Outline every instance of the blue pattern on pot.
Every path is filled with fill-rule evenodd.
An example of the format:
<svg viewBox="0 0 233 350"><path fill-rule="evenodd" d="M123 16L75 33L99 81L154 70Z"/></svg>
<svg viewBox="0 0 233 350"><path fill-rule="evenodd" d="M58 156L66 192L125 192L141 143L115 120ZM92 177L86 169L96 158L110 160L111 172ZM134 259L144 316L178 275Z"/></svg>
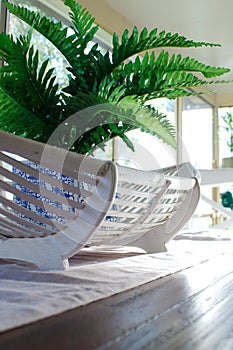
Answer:
<svg viewBox="0 0 233 350"><path fill-rule="evenodd" d="M28 180L36 185L40 184L40 187L49 190L66 198L73 200L78 200L81 204L85 198L77 195L71 192L61 189L57 187L44 182L37 178L25 172L13 167L12 171L19 176ZM68 220L62 216L54 214L43 208L37 206L31 203L26 200L24 200L17 196L14 197L14 202L22 206L28 210L31 210L36 213L46 218L51 219L56 219L56 221L65 224ZM37 193L17 183L14 183L13 186L17 189L35 198L40 199L46 204L52 205L67 212L75 213L75 208L69 206L48 198L39 193ZM57 172L40 166L30 161L24 162L29 166L64 183L68 184L73 185L75 180L67 176ZM25 216L21 215L23 217L42 226L48 226L40 222ZM79 183L80 188L83 187L83 184Z"/></svg>

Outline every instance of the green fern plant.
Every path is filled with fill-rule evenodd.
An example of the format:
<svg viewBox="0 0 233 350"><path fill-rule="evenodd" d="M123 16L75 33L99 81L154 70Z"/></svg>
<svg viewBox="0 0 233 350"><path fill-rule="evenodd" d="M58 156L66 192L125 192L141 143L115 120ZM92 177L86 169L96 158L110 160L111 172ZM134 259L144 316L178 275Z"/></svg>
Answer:
<svg viewBox="0 0 233 350"><path fill-rule="evenodd" d="M30 29L27 35L14 37L10 34L0 33L0 58L5 63L0 69L0 129L44 142L47 142L53 132L64 122L64 135L60 135L60 146L66 147L68 138L68 148L79 153L90 153L97 146L116 136L121 137L129 147L134 148L126 135L127 131L137 128L157 136L170 145L176 147L174 129L165 115L145 103L149 100L161 97L173 98L195 94L191 88L212 84L217 81L208 79L221 76L230 70L222 67L212 67L201 63L195 59L174 54L170 55L164 48L169 47L184 48L188 47L219 46L215 44L189 40L182 36L163 31L159 33L156 28L150 32L145 28L140 34L135 26L131 34L125 29L121 39L114 33L113 37L112 52L102 53L97 43L87 52L87 47L93 39L98 29L91 14L74 0L64 0L64 4L69 7L70 11L72 34L68 33L68 27L45 16L21 6L4 1L4 4L10 12L29 25ZM38 31L42 35L61 52L67 62L67 74L69 81L65 87L59 86L54 69L49 67L49 58L42 62L39 57L39 47L34 47L31 42L31 37L34 30ZM77 113L91 106L100 106L97 113L83 117ZM154 49L159 47L161 51L157 56ZM80 120L70 119L75 113ZM90 122L95 119L94 127L90 128ZM82 127L85 132L80 132L79 123ZM201 73L203 78L198 77L195 73Z"/></svg>

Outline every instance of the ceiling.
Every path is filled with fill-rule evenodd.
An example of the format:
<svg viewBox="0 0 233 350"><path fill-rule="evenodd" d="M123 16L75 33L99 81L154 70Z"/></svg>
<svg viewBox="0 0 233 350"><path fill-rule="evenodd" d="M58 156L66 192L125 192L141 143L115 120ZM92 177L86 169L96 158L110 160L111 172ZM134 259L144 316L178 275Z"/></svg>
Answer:
<svg viewBox="0 0 233 350"><path fill-rule="evenodd" d="M188 55L196 58L203 63L213 66L223 66L231 69L231 72L224 75L221 79L229 80L233 80L233 0L145 0L141 1L137 0L105 0L105 2L122 15L129 21L141 29L146 26L149 30L156 28L174 33L178 33L185 36L189 39L221 44L221 47L211 48L202 48L182 49L182 56ZM233 82L226 84L215 84L214 89L218 94L227 93L233 93Z"/></svg>

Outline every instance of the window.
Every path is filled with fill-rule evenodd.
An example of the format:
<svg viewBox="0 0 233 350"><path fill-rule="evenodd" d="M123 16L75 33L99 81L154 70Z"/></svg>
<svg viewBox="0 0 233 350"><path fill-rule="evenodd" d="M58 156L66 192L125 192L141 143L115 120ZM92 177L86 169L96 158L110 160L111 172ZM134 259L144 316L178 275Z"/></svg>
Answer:
<svg viewBox="0 0 233 350"><path fill-rule="evenodd" d="M232 131L226 129L227 125L222 118L225 117L227 113L229 113L233 115L233 107L225 107L223 108L219 108L218 114L219 116L218 124L219 124L218 128L219 142L219 164L221 167L223 158L231 157L232 155L229 145L232 141L231 139L232 135ZM233 123L231 123L232 125L233 127Z"/></svg>
<svg viewBox="0 0 233 350"><path fill-rule="evenodd" d="M203 169L211 169L213 164L214 154L213 146L214 144L214 131L213 110L213 106L211 105L203 99L197 96L191 96L182 98L182 126L181 130L182 140L182 148L181 153L183 162L187 161L192 163L196 168ZM212 209L205 201L200 201L194 215L189 223L189 229L193 228L202 230L212 226ZM202 194L209 198L212 198L212 187L202 187Z"/></svg>
<svg viewBox="0 0 233 350"><path fill-rule="evenodd" d="M183 147L182 152L182 161L190 161L196 168L211 169L213 161L213 146L214 142L213 137L213 107L204 100L199 97L184 97L182 101L183 106L182 111L182 131L181 131Z"/></svg>

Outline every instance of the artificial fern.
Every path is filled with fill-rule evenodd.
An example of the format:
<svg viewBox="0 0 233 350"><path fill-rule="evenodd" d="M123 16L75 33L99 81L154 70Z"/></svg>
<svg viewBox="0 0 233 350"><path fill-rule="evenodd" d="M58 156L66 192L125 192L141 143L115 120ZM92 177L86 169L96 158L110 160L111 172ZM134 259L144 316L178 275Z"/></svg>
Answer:
<svg viewBox="0 0 233 350"><path fill-rule="evenodd" d="M121 39L114 33L112 53L107 52L103 54L97 44L90 46L98 29L91 14L74 0L64 0L64 4L70 8L71 32L62 23L18 5L3 1L8 10L30 26L29 33L25 36L14 37L4 33L0 34L0 58L6 63L0 70L0 128L28 137L46 142L54 131L58 130L59 145L81 153L91 153L96 146L104 147L104 142L116 136L121 137L129 147L134 148L126 135L127 131L137 128L157 136L167 143L175 147L174 129L165 116L150 106L144 103L151 99L161 97L173 98L195 94L190 88L215 83L217 81L208 79L219 77L230 70L226 68L209 66L189 57L183 57L179 54L170 56L163 48L169 47L183 48L187 47L220 46L215 44L203 42L195 42L179 35L155 29L150 32L145 28L139 33L135 26L131 34L125 29ZM40 58L40 48L32 46L31 39L33 29L37 31L59 50L67 62L65 81L70 78L65 87L59 84L54 69L50 67L50 56L43 62ZM157 56L155 49L163 49ZM195 75L200 72L203 78Z"/></svg>

